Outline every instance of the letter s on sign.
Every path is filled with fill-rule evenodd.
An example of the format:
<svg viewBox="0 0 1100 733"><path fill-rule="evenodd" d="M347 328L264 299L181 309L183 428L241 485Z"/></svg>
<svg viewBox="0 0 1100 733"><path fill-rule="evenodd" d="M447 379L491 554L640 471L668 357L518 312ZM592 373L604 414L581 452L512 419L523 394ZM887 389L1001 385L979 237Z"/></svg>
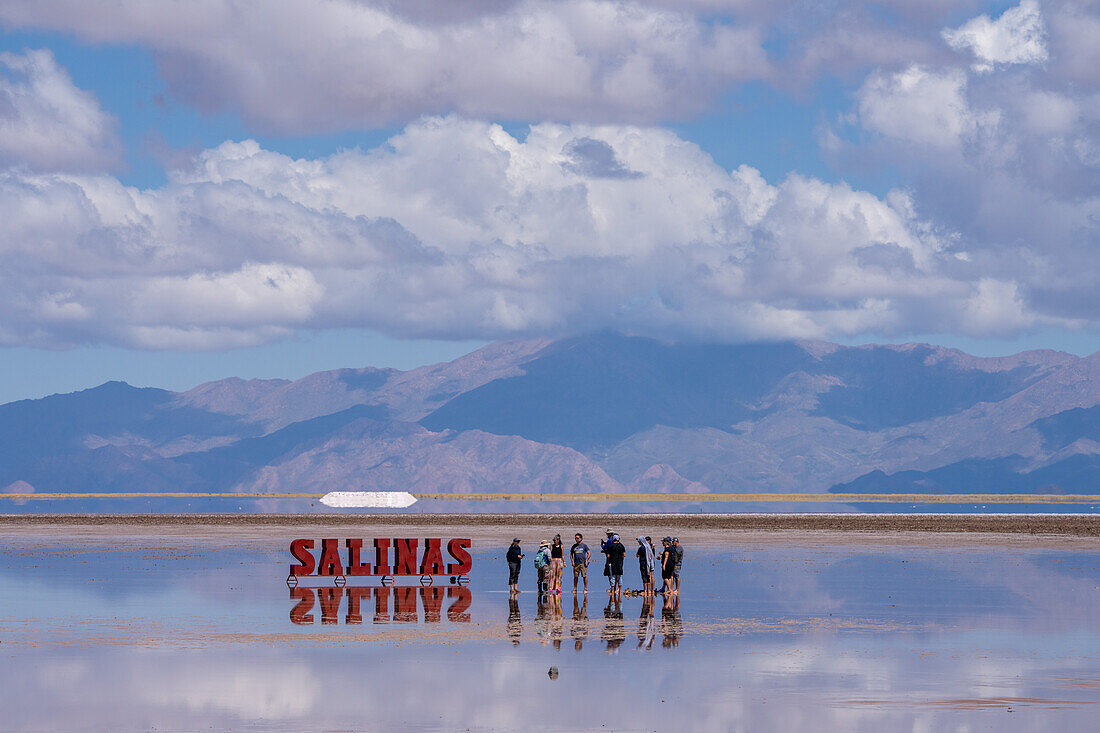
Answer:
<svg viewBox="0 0 1100 733"><path fill-rule="evenodd" d="M469 548L471 544L471 540L467 538L454 538L449 541L447 546L448 554L458 562L449 564L447 570L448 574L461 574L468 573L472 568L472 558L465 548Z"/></svg>
<svg viewBox="0 0 1100 733"><path fill-rule="evenodd" d="M315 559L310 551L314 546L314 541L310 539L297 539L292 541L290 548L291 555L300 563L290 566L290 574L293 576L304 576L312 574L315 568Z"/></svg>

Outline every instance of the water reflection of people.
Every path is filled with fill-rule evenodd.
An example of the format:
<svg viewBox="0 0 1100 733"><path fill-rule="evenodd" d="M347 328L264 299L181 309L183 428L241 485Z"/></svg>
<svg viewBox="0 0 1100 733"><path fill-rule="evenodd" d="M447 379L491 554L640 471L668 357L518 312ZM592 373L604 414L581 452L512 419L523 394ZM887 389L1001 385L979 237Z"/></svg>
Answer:
<svg viewBox="0 0 1100 733"><path fill-rule="evenodd" d="M509 599L509 614L506 628L507 634L511 640L514 646L519 646L522 635L522 622L520 612L520 608L518 600L513 593Z"/></svg>
<svg viewBox="0 0 1100 733"><path fill-rule="evenodd" d="M583 642L589 637L589 622L587 612L587 607L588 599L586 593L583 598L583 603L578 604L578 599L575 595L573 601L573 615L570 629L570 633L575 642L574 647L576 651L580 651L583 646Z"/></svg>
<svg viewBox="0 0 1100 733"><path fill-rule="evenodd" d="M547 632L549 613L549 595L545 593L539 593L537 597L537 609L534 623L535 633L545 645Z"/></svg>
<svg viewBox="0 0 1100 733"><path fill-rule="evenodd" d="M662 631L664 635L662 642L662 647L667 648L677 647L683 630L683 625L680 610L679 596L674 595L666 596L662 610Z"/></svg>
<svg viewBox="0 0 1100 733"><path fill-rule="evenodd" d="M562 597L560 592L550 594L549 603L548 603L550 611L549 635L555 649L560 650L564 633L564 623L563 616Z"/></svg>
<svg viewBox="0 0 1100 733"><path fill-rule="evenodd" d="M647 650L651 648L655 637L655 627L653 609L653 603L651 598L647 597L643 600L642 606L637 634L638 642L638 647Z"/></svg>
<svg viewBox="0 0 1100 733"><path fill-rule="evenodd" d="M606 650L613 653L625 641L626 635L623 613L621 607L621 601L617 595L611 595L604 611L605 622L602 637L606 644Z"/></svg>

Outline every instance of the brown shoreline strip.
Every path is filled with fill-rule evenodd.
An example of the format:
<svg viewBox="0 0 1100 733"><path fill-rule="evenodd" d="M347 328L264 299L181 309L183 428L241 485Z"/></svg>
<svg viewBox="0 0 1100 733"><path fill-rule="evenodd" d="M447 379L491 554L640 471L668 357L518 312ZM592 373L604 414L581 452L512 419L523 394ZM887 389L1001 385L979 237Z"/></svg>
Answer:
<svg viewBox="0 0 1100 733"><path fill-rule="evenodd" d="M438 525L487 527L572 526L613 523L617 526L648 526L659 524L663 527L689 529L794 531L815 530L864 532L963 532L1100 537L1100 515L1070 515L1022 514L1018 515L906 514L665 514L615 513L437 514L419 513L357 514L0 514L0 527L60 525L79 526L127 525L144 526L354 526L369 525L392 526L425 526Z"/></svg>

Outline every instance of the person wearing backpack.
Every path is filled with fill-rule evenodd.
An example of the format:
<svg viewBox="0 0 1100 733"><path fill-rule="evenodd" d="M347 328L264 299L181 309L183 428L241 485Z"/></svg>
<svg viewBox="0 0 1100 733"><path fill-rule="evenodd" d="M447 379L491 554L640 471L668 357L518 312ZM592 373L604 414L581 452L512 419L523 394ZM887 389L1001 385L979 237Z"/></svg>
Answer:
<svg viewBox="0 0 1100 733"><path fill-rule="evenodd" d="M537 571L537 582L538 592L541 596L549 590L550 558L550 542L545 540L540 543L540 547L534 558L534 564Z"/></svg>

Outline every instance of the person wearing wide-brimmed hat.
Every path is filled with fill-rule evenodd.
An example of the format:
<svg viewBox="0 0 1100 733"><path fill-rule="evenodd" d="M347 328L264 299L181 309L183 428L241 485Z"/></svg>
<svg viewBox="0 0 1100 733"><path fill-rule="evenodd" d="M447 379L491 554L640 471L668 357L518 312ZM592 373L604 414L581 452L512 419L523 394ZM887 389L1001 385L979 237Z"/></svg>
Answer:
<svg viewBox="0 0 1100 733"><path fill-rule="evenodd" d="M551 561L550 548L551 544L549 540L543 540L540 544L539 549L535 556L534 563L538 572L537 583L538 592L540 595L546 593L550 587L550 565Z"/></svg>

